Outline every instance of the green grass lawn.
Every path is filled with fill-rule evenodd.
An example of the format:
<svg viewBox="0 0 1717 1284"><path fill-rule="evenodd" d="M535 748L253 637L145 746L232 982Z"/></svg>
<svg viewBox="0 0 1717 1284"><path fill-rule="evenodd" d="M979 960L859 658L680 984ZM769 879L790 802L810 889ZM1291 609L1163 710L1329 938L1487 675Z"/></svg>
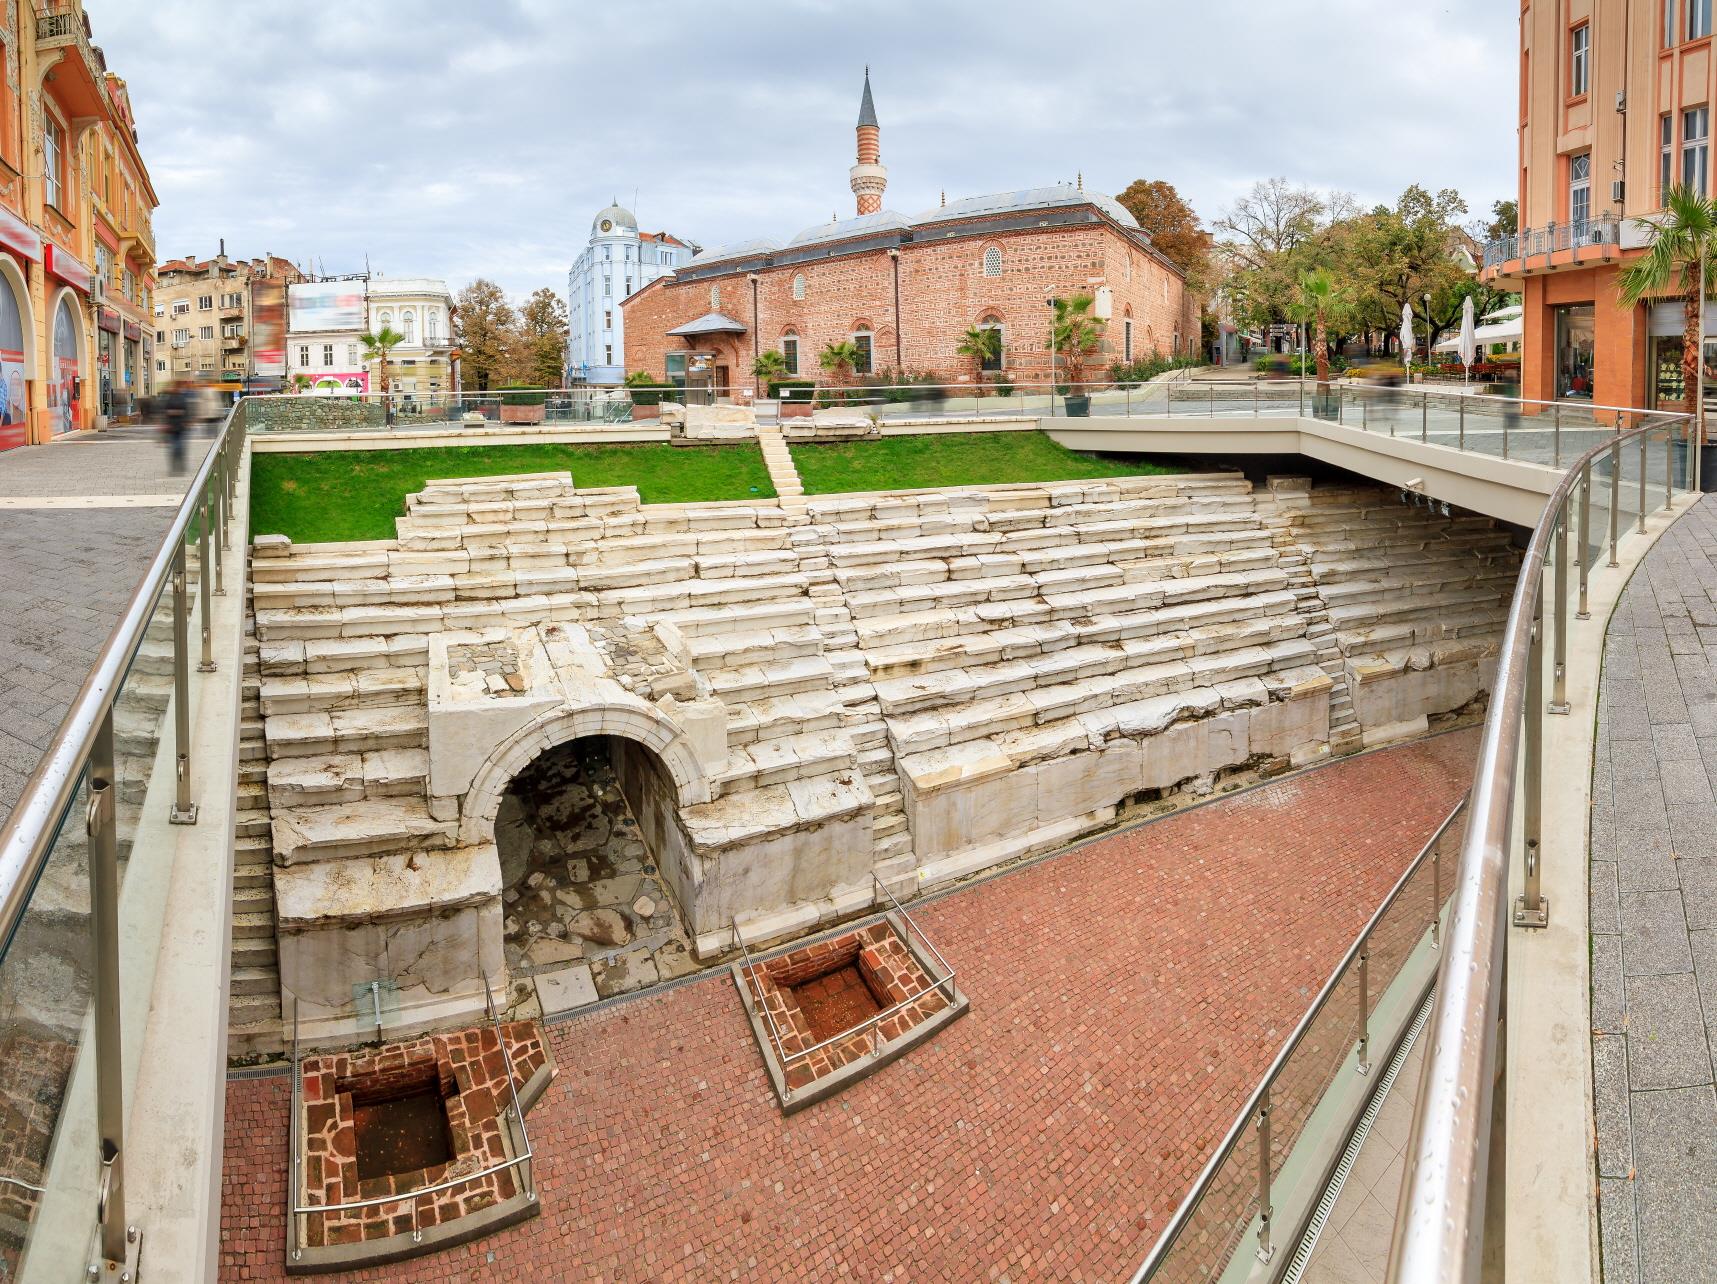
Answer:
<svg viewBox="0 0 1717 1284"><path fill-rule="evenodd" d="M761 452L755 445L683 448L657 442L606 446L554 444L456 447L291 454L258 453L253 456L251 516L253 534L280 533L300 542L388 539L396 534L394 519L405 512L405 496L421 490L427 480L567 470L580 488L636 484L645 504L769 498L775 495Z"/></svg>
<svg viewBox="0 0 1717 1284"><path fill-rule="evenodd" d="M791 453L807 494L821 494L1170 474L1185 470L1140 459L1128 460L1101 457L1067 449L1044 433L1032 431L886 437L866 442L792 446Z"/></svg>

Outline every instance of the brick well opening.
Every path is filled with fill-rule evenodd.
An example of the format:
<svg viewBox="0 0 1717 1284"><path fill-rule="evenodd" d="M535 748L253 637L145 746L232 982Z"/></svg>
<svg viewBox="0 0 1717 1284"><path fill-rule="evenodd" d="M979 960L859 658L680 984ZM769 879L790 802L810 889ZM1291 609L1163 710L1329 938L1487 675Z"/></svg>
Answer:
<svg viewBox="0 0 1717 1284"><path fill-rule="evenodd" d="M379 1082L351 1081L339 1085L339 1091L350 1093L356 1146L356 1177L361 1181L406 1174L450 1162L456 1157L448 1117L447 1100L436 1064L430 1062L407 1075L382 1077Z"/></svg>
<svg viewBox="0 0 1717 1284"><path fill-rule="evenodd" d="M857 958L818 976L788 987L816 1041L821 1042L861 1025L885 1008Z"/></svg>

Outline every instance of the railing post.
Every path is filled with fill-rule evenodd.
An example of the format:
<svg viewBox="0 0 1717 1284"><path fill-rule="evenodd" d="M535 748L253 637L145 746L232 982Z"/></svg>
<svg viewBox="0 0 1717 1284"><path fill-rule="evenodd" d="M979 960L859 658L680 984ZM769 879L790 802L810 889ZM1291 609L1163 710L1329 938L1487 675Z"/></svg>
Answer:
<svg viewBox="0 0 1717 1284"><path fill-rule="evenodd" d="M1458 448L1464 450L1465 446L1464 433L1466 399L1464 395L1459 402L1458 417Z"/></svg>
<svg viewBox="0 0 1717 1284"><path fill-rule="evenodd" d="M1566 644L1567 636L1569 535L1567 506L1566 502L1557 517L1555 530L1554 621L1553 685L1551 701L1545 711L1553 715L1566 715L1571 710L1566 696Z"/></svg>
<svg viewBox="0 0 1717 1284"><path fill-rule="evenodd" d="M1427 440L1428 424L1428 390L1421 392L1421 442L1425 444Z"/></svg>
<svg viewBox="0 0 1717 1284"><path fill-rule="evenodd" d="M1644 432L1639 439L1641 460L1640 467L1639 502L1637 522L1637 531L1643 533L1645 529L1646 517L1648 454L1649 432Z"/></svg>
<svg viewBox="0 0 1717 1284"><path fill-rule="evenodd" d="M1543 632L1543 579L1542 574L1534 591L1534 617L1530 636L1524 721L1523 833L1524 839L1525 885L1522 895L1516 898L1513 913L1513 925L1524 928L1544 928L1548 921L1548 903L1541 891L1540 867L1542 742Z"/></svg>
<svg viewBox="0 0 1717 1284"><path fill-rule="evenodd" d="M1213 382L1210 388L1210 416L1214 419L1216 412L1216 388Z"/></svg>
<svg viewBox="0 0 1717 1284"><path fill-rule="evenodd" d="M1579 568L1578 603L1575 618L1579 620L1590 619L1588 588L1590 553L1589 529L1591 498L1591 465L1589 460L1582 467L1580 487L1580 515L1578 533L1578 562Z"/></svg>
<svg viewBox="0 0 1717 1284"><path fill-rule="evenodd" d="M1271 1135L1270 1117L1271 1109L1271 1089L1265 1086L1258 1111L1257 1131L1259 1146L1259 1244L1257 1255L1259 1261L1265 1263L1271 1260L1274 1250L1271 1238L1271 1221L1273 1213L1271 1194L1271 1165L1270 1161Z"/></svg>
<svg viewBox="0 0 1717 1284"><path fill-rule="evenodd" d="M1358 962L1358 986L1359 1028L1357 1073L1363 1076L1369 1075L1371 1064L1369 1056L1369 937L1361 947Z"/></svg>
<svg viewBox="0 0 1717 1284"><path fill-rule="evenodd" d="M1338 423L1345 424L1345 396L1346 390L1338 385L1337 389L1338 411Z"/></svg>
<svg viewBox="0 0 1717 1284"><path fill-rule="evenodd" d="M213 526L211 533L215 581L213 591L215 595L224 596L225 530L224 490L215 475L211 475L206 494L207 508L211 515ZM218 474L219 463L215 468Z"/></svg>
<svg viewBox="0 0 1717 1284"><path fill-rule="evenodd" d="M1673 440L1674 430L1670 428L1665 428L1665 493L1664 506L1666 510L1671 507L1673 500Z"/></svg>
<svg viewBox="0 0 1717 1284"><path fill-rule="evenodd" d="M1621 466L1621 448L1619 441L1612 446L1610 454L1611 471L1610 476L1609 520L1609 548L1608 567L1615 568L1619 566L1617 555L1619 520L1619 493Z"/></svg>
<svg viewBox="0 0 1717 1284"><path fill-rule="evenodd" d="M1301 376L1297 384L1298 408L1299 418L1305 418L1305 399L1304 395L1305 387L1305 380L1303 364L1302 363Z"/></svg>
<svg viewBox="0 0 1717 1284"><path fill-rule="evenodd" d="M109 1273L115 1279L127 1261L128 1245L136 1235L126 1227L124 1188L124 1085L119 994L118 880L113 712L109 708L94 737L87 762L88 811L87 815L89 899L93 965L96 1110L101 1169L98 1205L100 1252L103 1261L116 1265Z"/></svg>
<svg viewBox="0 0 1717 1284"><path fill-rule="evenodd" d="M1554 425L1553 430L1553 466L1560 469L1561 408L1560 401L1553 406Z"/></svg>
<svg viewBox="0 0 1717 1284"><path fill-rule="evenodd" d="M1440 855L1441 840L1439 839L1431 852L1432 880L1432 900L1430 930L1430 941L1433 949L1440 949L1440 910L1442 898L1441 894Z"/></svg>
<svg viewBox="0 0 1717 1284"><path fill-rule="evenodd" d="M200 672L214 672L216 668L212 653L211 594L211 512L208 494L205 490L199 514L199 596L201 611L201 659L198 667Z"/></svg>
<svg viewBox="0 0 1717 1284"><path fill-rule="evenodd" d="M175 798L169 813L170 824L196 824L197 809L191 798L191 753L188 614L189 610L185 550L182 540L175 554L171 578L173 607L173 650L175 729Z"/></svg>

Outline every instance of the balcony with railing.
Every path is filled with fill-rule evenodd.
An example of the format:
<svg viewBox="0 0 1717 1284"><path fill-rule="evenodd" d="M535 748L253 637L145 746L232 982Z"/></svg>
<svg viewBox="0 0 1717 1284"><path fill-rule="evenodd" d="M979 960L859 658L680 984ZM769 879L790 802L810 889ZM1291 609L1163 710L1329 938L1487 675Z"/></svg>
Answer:
<svg viewBox="0 0 1717 1284"><path fill-rule="evenodd" d="M44 71L51 71L44 81L45 91L53 96L73 118L107 118L111 110L105 83L105 59L100 50L91 42L87 16L74 11L38 11L36 15L36 45Z"/></svg>
<svg viewBox="0 0 1717 1284"><path fill-rule="evenodd" d="M1635 247L1633 239L1628 233L1628 221L1616 215L1605 214L1592 218L1551 223L1490 240L1483 248L1481 271L1487 279L1565 266L1587 265L1595 258L1601 260L1613 258L1623 249Z"/></svg>

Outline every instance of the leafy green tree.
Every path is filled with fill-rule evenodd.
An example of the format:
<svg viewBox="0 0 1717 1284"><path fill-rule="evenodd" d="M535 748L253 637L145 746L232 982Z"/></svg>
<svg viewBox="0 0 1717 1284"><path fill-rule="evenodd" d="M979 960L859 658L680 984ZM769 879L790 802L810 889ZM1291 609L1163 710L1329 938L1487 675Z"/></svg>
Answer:
<svg viewBox="0 0 1717 1284"><path fill-rule="evenodd" d="M389 356L393 348L404 342L404 335L386 324L377 330L359 335L359 341L363 348L365 362L379 362L379 390L385 397L390 388Z"/></svg>
<svg viewBox="0 0 1717 1284"><path fill-rule="evenodd" d="M517 345L519 326L517 314L498 284L479 277L459 292L453 319L453 338L460 351L464 382L478 391L486 390L505 375L508 362Z"/></svg>
<svg viewBox="0 0 1717 1284"><path fill-rule="evenodd" d="M1517 201L1511 199L1494 202L1492 208L1493 217L1486 229L1489 240L1515 235L1518 231L1518 210Z"/></svg>
<svg viewBox="0 0 1717 1284"><path fill-rule="evenodd" d="M973 361L974 383L981 386L984 382L985 367L999 358L1001 350L1001 332L997 327L973 325L966 329L956 347L956 353Z"/></svg>
<svg viewBox="0 0 1717 1284"><path fill-rule="evenodd" d="M1093 314L1094 296L1082 292L1054 300L1051 347L1052 353L1060 359L1062 377L1068 387L1077 392L1077 386L1085 381L1087 359L1101 346L1104 322Z"/></svg>
<svg viewBox="0 0 1717 1284"><path fill-rule="evenodd" d="M1635 219L1636 225L1649 239L1647 251L1621 272L1618 283L1619 300L1630 308L1649 297L1679 297L1684 304L1684 330L1682 360L1686 413L1698 414L1700 299L1708 295L1712 264L1717 255L1717 203L1693 190L1677 185L1665 192L1663 213L1655 219Z"/></svg>
<svg viewBox="0 0 1717 1284"><path fill-rule="evenodd" d="M1197 215L1172 185L1164 181L1138 179L1117 195L1117 201L1132 214L1157 249L1186 275L1189 288L1196 294L1203 296L1210 288L1212 236L1202 226Z"/></svg>
<svg viewBox="0 0 1717 1284"><path fill-rule="evenodd" d="M559 388L564 376L564 365L569 329L567 309L564 300L551 288L543 287L533 291L520 310L520 323L512 373L531 388Z"/></svg>

